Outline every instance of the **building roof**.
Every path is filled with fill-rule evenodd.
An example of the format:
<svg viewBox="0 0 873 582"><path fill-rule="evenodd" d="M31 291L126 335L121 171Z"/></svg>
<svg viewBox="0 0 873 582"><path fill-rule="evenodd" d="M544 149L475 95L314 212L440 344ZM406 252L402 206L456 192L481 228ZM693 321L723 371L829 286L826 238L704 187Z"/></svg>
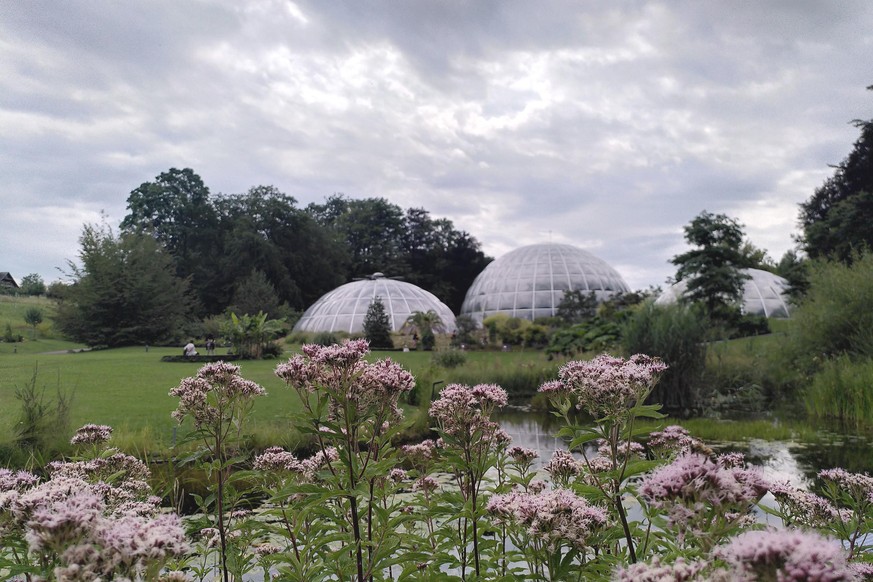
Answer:
<svg viewBox="0 0 873 582"><path fill-rule="evenodd" d="M9 272L0 272L0 286L6 286L15 288L19 288L19 286L12 276Z"/></svg>
<svg viewBox="0 0 873 582"><path fill-rule="evenodd" d="M393 331L400 331L409 316L416 312L426 312L432 309L439 316L446 331L452 332L455 328L455 318L450 308L429 292L413 284L387 277L378 272L366 278L345 284L325 294L306 310L295 326L293 331L316 332L336 332L359 333L363 331L363 325L366 314L370 305L376 297L380 298L383 304Z"/></svg>
<svg viewBox="0 0 873 582"><path fill-rule="evenodd" d="M500 257L488 265L476 278L466 294L461 310L461 315L468 315L480 323L485 318L500 313L515 317L532 320L537 318L555 316L566 291L593 292L599 301L603 301L618 293L629 292L629 287L617 271L603 260L580 248L566 244L543 243L520 247Z"/></svg>
<svg viewBox="0 0 873 582"><path fill-rule="evenodd" d="M743 313L771 318L786 318L790 316L790 307L787 292L789 285L787 280L777 275L767 271L756 269L747 268L739 270L750 278L745 280L743 288L742 307ZM676 302L684 293L687 287L687 279L676 283L665 290L654 303L658 305L668 305Z"/></svg>

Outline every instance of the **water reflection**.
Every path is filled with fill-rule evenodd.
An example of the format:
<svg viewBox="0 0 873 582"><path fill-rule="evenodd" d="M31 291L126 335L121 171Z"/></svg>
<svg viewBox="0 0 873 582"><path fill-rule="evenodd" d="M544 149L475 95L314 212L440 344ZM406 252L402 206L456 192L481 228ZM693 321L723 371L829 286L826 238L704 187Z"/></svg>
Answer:
<svg viewBox="0 0 873 582"><path fill-rule="evenodd" d="M861 473L873 471L873 449L870 436L835 431L830 427L813 433L813 437L791 441L770 441L738 435L736 442L714 442L707 443L716 450L722 452L736 451L744 454L748 462L761 467L765 477L772 481L787 482L800 487L811 487L815 481L817 473L822 469L840 467L852 472ZM538 468L546 463L557 448L566 448L565 442L554 437L563 424L563 420L549 413L510 407L499 412L495 417L513 439L513 445L525 447L539 451Z"/></svg>

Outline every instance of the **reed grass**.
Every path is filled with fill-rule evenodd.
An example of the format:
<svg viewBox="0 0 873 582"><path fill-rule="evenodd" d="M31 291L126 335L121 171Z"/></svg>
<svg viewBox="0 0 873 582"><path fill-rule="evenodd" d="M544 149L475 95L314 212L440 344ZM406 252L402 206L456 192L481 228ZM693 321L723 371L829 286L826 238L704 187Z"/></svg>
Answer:
<svg viewBox="0 0 873 582"><path fill-rule="evenodd" d="M873 426L873 360L866 359L856 361L847 356L842 356L832 360L826 361L819 372L815 374L803 395L803 401L808 415L814 418L828 418L836 420L845 425L858 429Z"/></svg>

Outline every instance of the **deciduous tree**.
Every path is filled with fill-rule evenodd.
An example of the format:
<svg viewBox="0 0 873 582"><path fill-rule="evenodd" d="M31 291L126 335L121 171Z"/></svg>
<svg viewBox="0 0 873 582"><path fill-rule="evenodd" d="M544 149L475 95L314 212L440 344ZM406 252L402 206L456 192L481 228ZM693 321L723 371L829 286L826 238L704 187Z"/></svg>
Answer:
<svg viewBox="0 0 873 582"><path fill-rule="evenodd" d="M829 178L818 188L810 199L800 205L800 224L803 231L800 241L805 252L810 258L829 257L848 263L857 251L873 247L873 120L854 120L854 125L860 129L860 135L847 157L835 167L834 175Z"/></svg>

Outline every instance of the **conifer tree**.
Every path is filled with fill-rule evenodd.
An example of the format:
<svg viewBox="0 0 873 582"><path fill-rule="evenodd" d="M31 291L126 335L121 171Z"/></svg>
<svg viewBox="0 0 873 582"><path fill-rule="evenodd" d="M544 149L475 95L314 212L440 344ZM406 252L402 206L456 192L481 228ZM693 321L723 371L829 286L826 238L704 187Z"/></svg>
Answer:
<svg viewBox="0 0 873 582"><path fill-rule="evenodd" d="M391 327L388 315L381 297L376 296L368 307L363 326L365 336L369 343L371 349L388 348L393 348L393 342L391 336Z"/></svg>

